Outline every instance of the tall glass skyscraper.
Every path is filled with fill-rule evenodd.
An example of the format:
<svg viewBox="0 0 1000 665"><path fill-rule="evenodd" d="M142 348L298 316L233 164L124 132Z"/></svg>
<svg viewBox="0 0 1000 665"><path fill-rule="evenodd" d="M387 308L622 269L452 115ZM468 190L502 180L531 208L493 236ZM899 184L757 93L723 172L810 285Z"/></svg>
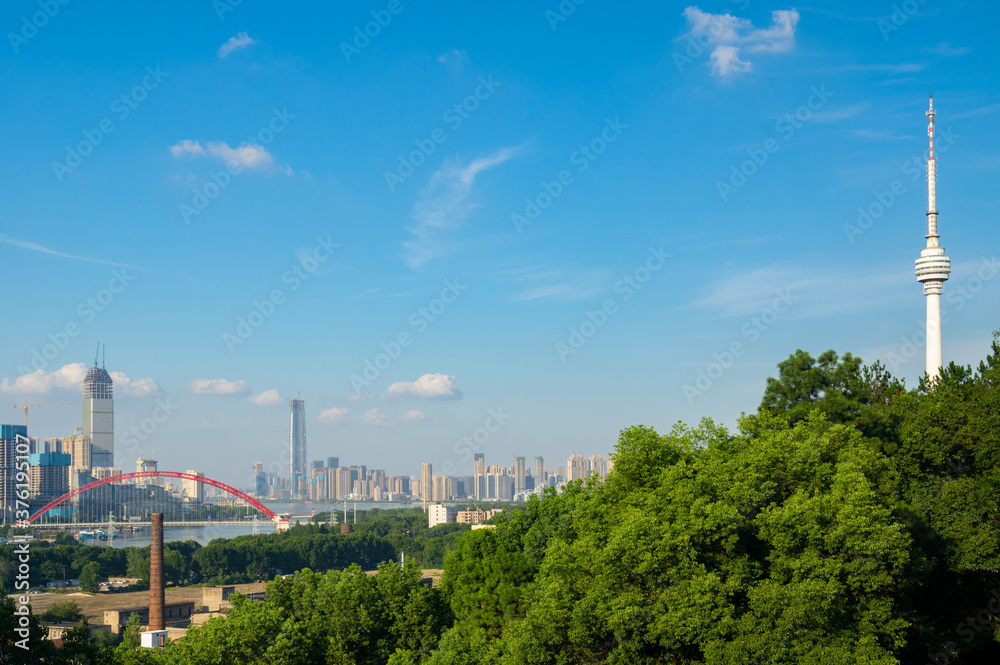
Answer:
<svg viewBox="0 0 1000 665"><path fill-rule="evenodd" d="M291 495L296 498L302 498L304 494L303 486L306 482L307 464L306 429L304 399L291 399L290 429L290 477Z"/></svg>
<svg viewBox="0 0 1000 665"><path fill-rule="evenodd" d="M88 369L83 386L83 434L89 439L91 446L91 467L114 467L113 385L111 377L104 367L98 367L96 363Z"/></svg>

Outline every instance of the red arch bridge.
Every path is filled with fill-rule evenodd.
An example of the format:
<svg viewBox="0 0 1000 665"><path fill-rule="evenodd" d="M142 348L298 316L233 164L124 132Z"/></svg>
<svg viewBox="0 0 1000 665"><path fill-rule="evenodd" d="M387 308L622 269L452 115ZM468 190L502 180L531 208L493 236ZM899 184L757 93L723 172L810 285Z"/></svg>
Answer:
<svg viewBox="0 0 1000 665"><path fill-rule="evenodd" d="M116 527L141 526L150 524L150 513L164 512L164 526L181 525L196 525L273 524L281 528L289 522L249 495L222 482L200 475L169 471L143 471L114 476L94 481L69 492L51 501L33 513L27 520L32 526L58 528L109 525ZM215 504L179 499L164 487L161 479L187 481L220 489L233 498Z"/></svg>

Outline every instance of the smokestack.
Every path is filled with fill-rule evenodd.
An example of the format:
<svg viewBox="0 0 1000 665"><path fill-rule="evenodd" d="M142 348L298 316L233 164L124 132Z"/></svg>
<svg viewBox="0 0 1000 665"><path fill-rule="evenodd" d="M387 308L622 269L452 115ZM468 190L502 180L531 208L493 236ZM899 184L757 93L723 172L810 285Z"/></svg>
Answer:
<svg viewBox="0 0 1000 665"><path fill-rule="evenodd" d="M165 612L163 552L163 513L152 513L152 526L150 560L150 595L149 618L149 630L165 630L164 618Z"/></svg>

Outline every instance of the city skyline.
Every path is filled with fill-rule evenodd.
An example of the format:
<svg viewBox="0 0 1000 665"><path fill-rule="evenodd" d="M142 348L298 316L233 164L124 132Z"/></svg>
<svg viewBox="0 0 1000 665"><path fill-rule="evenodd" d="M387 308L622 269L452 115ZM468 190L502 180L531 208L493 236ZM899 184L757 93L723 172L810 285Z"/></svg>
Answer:
<svg viewBox="0 0 1000 665"><path fill-rule="evenodd" d="M310 458L370 464L397 475L418 473L422 462L471 470L477 452L506 465L583 450L611 453L621 429L642 423L666 432L678 419L692 425L707 415L732 428L741 413L756 411L767 379L794 350L849 352L883 364L913 387L928 366L924 346L930 301L914 282L913 261L937 212L927 200L927 93L934 94L936 179L951 266L940 301L944 363L976 364L986 355L997 318L1000 230L993 222L999 105L986 35L965 29L977 16L972 8L948 5L910 15L855 2L824 9L723 6L580 5L566 17L550 6L500 8L410 4L362 48L353 41L381 6L309 8L309 22L245 3L219 18L209 4L181 4L166 18L145 7L108 19L66 10L0 56L14 107L7 142L0 258L19 286L5 295L22 325L3 327L0 395L9 398L6 423L21 423L15 402L72 404L31 408L29 436L69 437L82 423L79 400L97 341L108 344L107 370L114 385L114 451L131 461L155 449L161 469L197 469L236 486L250 487L250 464L289 464L289 400L305 399ZM17 35L24 10L7 6L0 21ZM140 38L136 27L156 18L164 28Z"/></svg>

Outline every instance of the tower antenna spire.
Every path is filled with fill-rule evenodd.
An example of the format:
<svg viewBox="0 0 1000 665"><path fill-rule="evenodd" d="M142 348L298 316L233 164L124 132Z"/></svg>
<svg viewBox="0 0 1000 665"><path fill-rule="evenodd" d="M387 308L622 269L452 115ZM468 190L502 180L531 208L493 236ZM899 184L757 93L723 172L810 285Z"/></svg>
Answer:
<svg viewBox="0 0 1000 665"><path fill-rule="evenodd" d="M926 373L932 381L937 378L943 364L941 326L940 299L943 289L943 284L950 276L950 258L946 256L944 248L939 245L936 199L936 159L934 151L934 121L936 113L933 106L933 98L931 94L927 113L929 149L927 161L928 199L926 245L915 265L917 280L923 284L927 309L926 332Z"/></svg>
<svg viewBox="0 0 1000 665"><path fill-rule="evenodd" d="M102 368L106 368L105 361L106 345L102 345Z"/></svg>
<svg viewBox="0 0 1000 665"><path fill-rule="evenodd" d="M97 366L100 348L100 342L97 342L97 347L95 351L95 357L94 364L95 368Z"/></svg>

